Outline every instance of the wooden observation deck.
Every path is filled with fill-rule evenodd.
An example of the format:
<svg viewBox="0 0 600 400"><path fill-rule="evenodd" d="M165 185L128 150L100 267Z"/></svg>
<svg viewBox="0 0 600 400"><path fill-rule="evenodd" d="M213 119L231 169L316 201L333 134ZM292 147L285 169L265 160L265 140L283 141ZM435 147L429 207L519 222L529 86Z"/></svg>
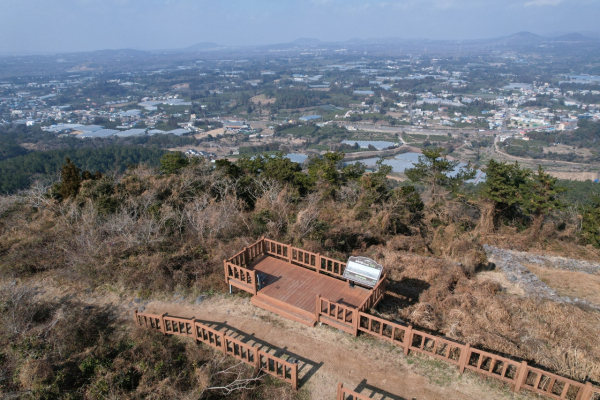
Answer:
<svg viewBox="0 0 600 400"><path fill-rule="evenodd" d="M251 300L254 305L275 313L281 316L312 327L319 321L356 335L358 332L358 313L373 307L382 299L385 288L385 273L374 288L368 288L355 284L353 288L343 276L346 263L268 239L263 238L231 258L224 261L225 279L227 284L248 292L254 295Z"/></svg>

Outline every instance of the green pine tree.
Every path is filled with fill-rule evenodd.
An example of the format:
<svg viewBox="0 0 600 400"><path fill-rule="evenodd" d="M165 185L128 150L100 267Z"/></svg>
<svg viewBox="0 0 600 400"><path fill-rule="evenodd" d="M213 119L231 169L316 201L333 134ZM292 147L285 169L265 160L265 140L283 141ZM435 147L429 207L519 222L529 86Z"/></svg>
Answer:
<svg viewBox="0 0 600 400"><path fill-rule="evenodd" d="M492 201L494 205L494 217L496 223L506 220L511 221L519 218L535 220L539 228L546 215L552 211L563 207L558 195L565 190L556 186L557 179L544 172L540 165L536 175L529 168L521 168L518 163L512 164L497 162L492 159L487 166L486 173L487 177L482 190L482 196Z"/></svg>
<svg viewBox="0 0 600 400"><path fill-rule="evenodd" d="M587 244L592 244L595 248L600 248L600 196L595 196L591 204L585 208L582 214L581 229L581 236Z"/></svg>
<svg viewBox="0 0 600 400"><path fill-rule="evenodd" d="M166 174L171 174L176 173L180 170L188 165L189 161L187 157L180 152L172 152L168 153L161 157L160 162L161 166L160 171Z"/></svg>
<svg viewBox="0 0 600 400"><path fill-rule="evenodd" d="M422 150L423 155L419 157L419 161L413 167L405 171L406 175L411 181L424 184L430 190L432 197L436 202L440 197L444 197L450 193L457 193L465 181L475 178L476 172L470 164L465 167L460 168L456 171L460 161L452 161L448 160L442 148L437 147L435 148Z"/></svg>
<svg viewBox="0 0 600 400"><path fill-rule="evenodd" d="M66 163L62 166L61 173L61 181L60 188L59 192L63 199L77 196L82 182L80 174L81 170L73 164L68 157L65 159Z"/></svg>

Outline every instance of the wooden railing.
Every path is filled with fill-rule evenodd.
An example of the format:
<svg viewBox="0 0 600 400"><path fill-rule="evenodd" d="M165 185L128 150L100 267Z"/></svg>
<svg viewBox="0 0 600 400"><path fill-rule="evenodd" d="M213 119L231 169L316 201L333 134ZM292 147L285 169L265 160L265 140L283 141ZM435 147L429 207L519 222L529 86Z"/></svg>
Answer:
<svg viewBox="0 0 600 400"><path fill-rule="evenodd" d="M324 256L318 253L314 253L269 239L263 238L264 246L264 254L280 258L292 264L295 264L313 270L317 272L331 275L342 280L346 281L343 275L346 265L346 263Z"/></svg>
<svg viewBox="0 0 600 400"><path fill-rule="evenodd" d="M365 311L376 306L383 297L385 290L385 276L384 274L364 303L357 308L332 302L317 295L315 317L319 321L333 326L356 336L361 332L367 333L401 346L407 355L410 351L426 354L457 366L461 373L466 369L494 378L513 385L515 391L526 389L559 400L581 400L600 399L600 388L572 380L529 366L525 361L521 362L489 352L471 348L470 344L462 344L399 324L369 315ZM253 259L263 254L280 258L286 261L342 280L346 264L337 260L268 239L262 238L259 241L224 262L226 282L254 294L257 292L256 272L247 268ZM148 316L139 323L151 329L157 330L157 316ZM184 321L174 321L180 323Z"/></svg>
<svg viewBox="0 0 600 400"><path fill-rule="evenodd" d="M281 359L265 352L258 350L258 364L261 370L273 376L290 383L294 389L297 389L298 373L298 365Z"/></svg>
<svg viewBox="0 0 600 400"><path fill-rule="evenodd" d="M392 343L403 348L406 355L411 351L424 354L441 359L458 367L461 374L466 369L513 385L513 390L517 392L524 388L557 400L587 400L600 398L600 388L594 386L589 382L585 384L547 372L541 369L530 366L524 361L518 361L489 352L473 348L468 344L459 343L452 340L427 333L362 312L358 312L358 324L357 331L367 333Z"/></svg>
<svg viewBox="0 0 600 400"><path fill-rule="evenodd" d="M158 315L140 313L136 310L134 314L134 319L137 326L154 330L166 334L175 335L193 338L197 342L203 343L239 360L255 367L256 372L260 370L291 384L295 390L298 385L298 365L284 360L261 350L257 346L252 346L207 326L192 318L185 318L170 316L166 314Z"/></svg>
<svg viewBox="0 0 600 400"><path fill-rule="evenodd" d="M513 385L517 384L519 376L526 367L526 363L524 364L514 360L491 353L471 348L467 343L462 350L464 356L461 360L459 367L461 374L465 368L476 372L480 374L500 380Z"/></svg>
<svg viewBox="0 0 600 400"><path fill-rule="evenodd" d="M232 257L224 261L238 266L244 266L249 267L252 261L261 255L265 253L264 246L264 238L261 238L256 242L248 247L246 247L241 251Z"/></svg>
<svg viewBox="0 0 600 400"><path fill-rule="evenodd" d="M225 279L226 284L232 285L237 287L250 293L255 295L257 292L257 284L256 271L230 263L231 262L224 261Z"/></svg>
<svg viewBox="0 0 600 400"><path fill-rule="evenodd" d="M336 400L347 400L350 398L353 400L372 400L372 398L358 393L346 388L344 388L342 383L338 384Z"/></svg>
<svg viewBox="0 0 600 400"><path fill-rule="evenodd" d="M390 340L393 344L405 347L407 340L410 335L408 332L412 327L403 326L359 311L359 318L358 331L365 332L385 340Z"/></svg>
<svg viewBox="0 0 600 400"><path fill-rule="evenodd" d="M320 256L320 260L319 271L322 273L326 273L332 275L346 281L343 277L344 271L346 267L346 263L341 262L337 260L323 256Z"/></svg>
<svg viewBox="0 0 600 400"><path fill-rule="evenodd" d="M195 322L196 341L203 343L211 347L218 349L224 349L225 338L225 334L216 330L201 324ZM223 350L224 354L226 352Z"/></svg>
<svg viewBox="0 0 600 400"><path fill-rule="evenodd" d="M589 382L585 384L544 371L540 369L531 367L524 363L516 385L517 389L524 388L534 392L557 400L574 399L588 400L593 398L594 394L600 394L600 388L595 388Z"/></svg>
<svg viewBox="0 0 600 400"><path fill-rule="evenodd" d="M322 322L342 330L355 336L357 335L358 317L358 310L353 307L333 302L316 294L316 318L318 322Z"/></svg>
<svg viewBox="0 0 600 400"><path fill-rule="evenodd" d="M385 291L386 285L386 274L384 273L377 284L372 290L371 294L367 300L359 307L359 311L366 311L371 308L373 308L383 299Z"/></svg>
<svg viewBox="0 0 600 400"><path fill-rule="evenodd" d="M278 257L290 262L291 250L292 246L278 242L268 239L263 239L265 247L265 253L272 256Z"/></svg>
<svg viewBox="0 0 600 400"><path fill-rule="evenodd" d="M137 314L137 311L135 315L136 321L135 321L138 326L157 331L162 332L163 323L162 320L162 316L158 315L146 314Z"/></svg>
<svg viewBox="0 0 600 400"><path fill-rule="evenodd" d="M359 331L367 333L402 347L406 355L411 351L424 354L441 359L458 367L461 374L465 369L512 384L515 392L525 389L558 400L595 400L600 398L600 388L594 386L589 382L584 384L543 370L529 365L526 361L519 361L482 350L473 348L468 344L459 343L452 340L416 330L409 327L367 314L352 307L339 304L317 296L317 319L352 334ZM297 388L297 365L276 357L209 327L192 318L188 318L140 313L136 310L133 317L137 326L168 334L188 337L217 349L271 375L290 383L293 387ZM353 395L347 388L342 394ZM355 399L364 399L359 394Z"/></svg>
<svg viewBox="0 0 600 400"><path fill-rule="evenodd" d="M163 333L195 338L196 334L194 327L194 318L189 318L189 319L177 317L167 316L166 314L161 316L163 323Z"/></svg>
<svg viewBox="0 0 600 400"><path fill-rule="evenodd" d="M296 264L314 270L318 272L318 266L320 263L320 255L316 253L309 252L298 248L292 247L291 252L291 263Z"/></svg>
<svg viewBox="0 0 600 400"><path fill-rule="evenodd" d="M242 342L239 340L228 336L224 336L224 344L225 354L233 357L248 364L256 366L258 362L258 349L255 347Z"/></svg>

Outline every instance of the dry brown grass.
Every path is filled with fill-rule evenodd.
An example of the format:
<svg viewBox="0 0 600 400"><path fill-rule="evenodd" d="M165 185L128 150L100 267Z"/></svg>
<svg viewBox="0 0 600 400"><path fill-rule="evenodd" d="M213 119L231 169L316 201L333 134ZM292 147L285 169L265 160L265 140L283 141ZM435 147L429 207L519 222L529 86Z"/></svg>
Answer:
<svg viewBox="0 0 600 400"><path fill-rule="evenodd" d="M449 337L478 346L522 358L547 367L560 374L581 380L588 378L600 381L600 351L597 345L597 333L600 328L600 318L596 312L546 300L542 301L524 298L503 292L499 284L491 281L471 279L462 267L438 260L401 253L381 247L376 254L380 255L379 259L388 269L391 281L388 288L389 296L381 305L382 314L389 318L407 320L419 327L441 332Z"/></svg>
<svg viewBox="0 0 600 400"><path fill-rule="evenodd" d="M545 283L556 290L561 296L565 296L587 300L596 305L600 305L600 276L587 274L582 272L568 271L559 270L552 268L541 267L537 265L526 264L527 268Z"/></svg>
<svg viewBox="0 0 600 400"><path fill-rule="evenodd" d="M157 175L150 168L139 168L116 180L113 195L119 206L112 212L104 212L96 198L98 190L93 184L86 186L79 198L61 203L33 196L24 199L2 198L0 205L0 273L10 279L35 277L41 272L94 287L98 286L119 287L143 297L150 297L175 291L202 293L227 290L222 275L222 260L231 256L264 235L340 259L352 255L369 255L385 265L389 273L388 294L379 311L388 318L407 320L419 327L441 332L456 339L539 363L559 373L578 379L591 378L600 382L600 351L597 345L597 335L600 325L597 313L572 306L525 299L500 280L482 279L476 275L488 263L481 247L486 243L505 248L600 260L600 250L579 246L571 226L559 233L555 228L557 220L549 220L535 230L519 231L513 227L493 228L488 207L457 201L427 207L422 215L407 213L401 201L367 202L359 183L352 183L338 190L335 200L323 196L324 187L303 199L287 186L264 180L254 180L251 190L243 189L238 182L199 165L172 176ZM187 389L163 378L160 385L155 382L146 386L165 397L187 396ZM23 370L22 381L31 386L37 383L30 375L39 375L33 364ZM195 386L207 385L207 371L194 371ZM56 342L68 349L70 339L66 335ZM243 196L253 199L254 210L242 201ZM404 225L403 235L396 234L396 227ZM141 361L151 355L145 353L135 360Z"/></svg>

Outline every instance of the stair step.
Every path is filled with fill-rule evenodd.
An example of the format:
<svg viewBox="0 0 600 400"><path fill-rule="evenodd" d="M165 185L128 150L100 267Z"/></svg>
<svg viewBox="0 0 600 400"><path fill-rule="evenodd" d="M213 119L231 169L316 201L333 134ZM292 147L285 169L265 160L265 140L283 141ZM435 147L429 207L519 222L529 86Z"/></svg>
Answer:
<svg viewBox="0 0 600 400"><path fill-rule="evenodd" d="M303 310L293 311L278 304L273 301L269 301L269 298L262 296L253 296L251 300L252 304L258 307L274 313L280 316L294 321L310 327L314 327L316 323L314 316L310 317L306 315L306 311ZM292 308L292 306L288 306L288 307Z"/></svg>

